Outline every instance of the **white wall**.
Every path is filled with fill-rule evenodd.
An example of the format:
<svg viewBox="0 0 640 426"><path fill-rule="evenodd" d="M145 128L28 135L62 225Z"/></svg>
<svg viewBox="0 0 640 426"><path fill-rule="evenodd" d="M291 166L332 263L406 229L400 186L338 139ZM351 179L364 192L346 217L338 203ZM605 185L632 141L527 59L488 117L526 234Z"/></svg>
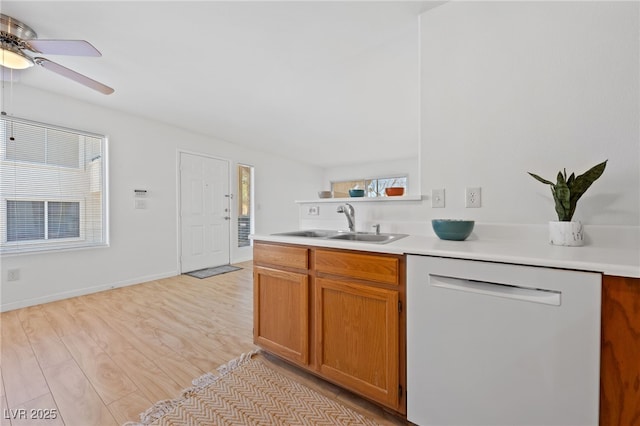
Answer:
<svg viewBox="0 0 640 426"><path fill-rule="evenodd" d="M434 218L465 218L478 220L477 232L484 238L496 237L500 234L531 229L541 241L546 241L546 222L557 219L549 188L527 175L529 170L552 180L561 168L580 173L606 159L610 159L605 173L580 200L574 217L593 228L614 226L637 235L640 222L640 4L635 2L460 2L452 1L421 14L421 127L420 166L422 201L354 203L357 230L371 230L371 224L380 223L383 231L433 235L430 220ZM338 203L320 204L319 216L307 215L308 203L300 206L300 228L346 229L346 218L335 211ZM464 208L465 187L482 187L482 208ZM446 208L431 208L430 193L433 188L446 188Z"/></svg>
<svg viewBox="0 0 640 426"><path fill-rule="evenodd" d="M255 166L256 231L262 233L295 228L298 222L298 209L292 201L307 197L322 185L322 169L304 165L177 128L99 107L16 84L10 104L3 105L3 109L17 117L108 135L109 140L110 230L110 247L96 249L2 256L1 310L6 310L178 274L177 188L177 153L182 150L225 158L232 162L232 188L236 188L237 174L234 169L238 162ZM232 225L232 262L251 259L251 248L237 249L235 221ZM148 209L134 210L133 191L136 187L149 190ZM7 269L20 268L20 281L6 282Z"/></svg>
<svg viewBox="0 0 640 426"><path fill-rule="evenodd" d="M349 202L355 209L355 227L357 232L374 232L372 225L380 224L380 231L384 233L403 233L417 235L433 235L430 224L427 203L419 200L368 201L354 201ZM345 215L336 211L338 206L345 202L336 202L308 203L300 204L300 229L307 229L348 230L348 225ZM319 215L308 215L308 207L317 207Z"/></svg>
<svg viewBox="0 0 640 426"><path fill-rule="evenodd" d="M437 216L471 218L482 221L513 223L543 223L556 218L549 187L533 180L526 172L530 171L552 180L561 168L580 173L608 158L607 170L580 201L574 219L597 225L640 225L640 69L640 15L638 2L458 2L454 0L421 15L422 88L421 167L423 193L429 193L432 188L447 188L447 208L431 210ZM467 186L482 186L482 209L464 209L464 191Z"/></svg>

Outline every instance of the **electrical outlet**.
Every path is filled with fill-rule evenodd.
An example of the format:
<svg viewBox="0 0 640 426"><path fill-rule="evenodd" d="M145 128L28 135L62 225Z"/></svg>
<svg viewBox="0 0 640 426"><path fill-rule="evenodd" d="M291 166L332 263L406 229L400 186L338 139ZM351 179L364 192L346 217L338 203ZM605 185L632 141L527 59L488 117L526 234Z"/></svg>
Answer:
<svg viewBox="0 0 640 426"><path fill-rule="evenodd" d="M444 208L445 206L445 189L432 189L431 198L431 207L434 208Z"/></svg>
<svg viewBox="0 0 640 426"><path fill-rule="evenodd" d="M468 208L477 208L481 207L481 187L473 187L471 188L466 188L465 207Z"/></svg>
<svg viewBox="0 0 640 426"><path fill-rule="evenodd" d="M18 269L9 269L7 272L7 281L18 281L20 278L20 270Z"/></svg>
<svg viewBox="0 0 640 426"><path fill-rule="evenodd" d="M311 216L315 216L319 215L319 206L308 206L308 208L307 215Z"/></svg>

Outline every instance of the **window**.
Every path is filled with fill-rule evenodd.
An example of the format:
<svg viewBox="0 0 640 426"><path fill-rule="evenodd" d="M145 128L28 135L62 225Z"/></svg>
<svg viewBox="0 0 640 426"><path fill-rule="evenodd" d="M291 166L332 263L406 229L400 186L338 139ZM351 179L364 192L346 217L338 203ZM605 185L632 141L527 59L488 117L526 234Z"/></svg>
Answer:
<svg viewBox="0 0 640 426"><path fill-rule="evenodd" d="M7 200L6 210L7 214L7 242L70 238L80 238L80 202L28 201Z"/></svg>
<svg viewBox="0 0 640 426"><path fill-rule="evenodd" d="M331 188L334 198L349 198L349 189L357 188L365 190L365 197L386 197L385 188L390 187L398 187L407 188L407 176L402 176L400 177L386 177L367 179L360 179L345 181L341 181L331 182Z"/></svg>
<svg viewBox="0 0 640 426"><path fill-rule="evenodd" d="M104 173L105 165L106 138L102 136L9 117L0 117L0 170L2 177L0 184L0 249L2 253L15 253L39 250L49 250L93 246L106 244L106 197Z"/></svg>
<svg viewBox="0 0 640 426"><path fill-rule="evenodd" d="M248 238L251 233L252 227L252 199L253 195L252 190L253 167L244 165L238 165L238 247L244 247L252 245L250 239Z"/></svg>

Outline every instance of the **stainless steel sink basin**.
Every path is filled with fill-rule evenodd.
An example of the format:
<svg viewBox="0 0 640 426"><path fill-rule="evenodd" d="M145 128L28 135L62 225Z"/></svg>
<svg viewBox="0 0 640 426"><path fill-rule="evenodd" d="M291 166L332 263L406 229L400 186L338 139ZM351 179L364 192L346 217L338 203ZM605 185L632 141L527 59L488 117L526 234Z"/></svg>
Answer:
<svg viewBox="0 0 640 426"><path fill-rule="evenodd" d="M302 237L307 238L334 240L339 240L370 243L381 244L385 244L407 236L407 234L387 234L385 233L379 234L363 232L351 232L322 230L300 230L298 231L294 231L272 234L276 236Z"/></svg>
<svg viewBox="0 0 640 426"><path fill-rule="evenodd" d="M359 233L344 233L335 235L328 237L328 239L353 241L373 243L383 244L391 242L407 236L406 234L381 234Z"/></svg>
<svg viewBox="0 0 640 426"><path fill-rule="evenodd" d="M305 237L310 238L325 238L335 234L337 231L317 230L303 230L299 231L295 231L272 234L274 235L283 236Z"/></svg>

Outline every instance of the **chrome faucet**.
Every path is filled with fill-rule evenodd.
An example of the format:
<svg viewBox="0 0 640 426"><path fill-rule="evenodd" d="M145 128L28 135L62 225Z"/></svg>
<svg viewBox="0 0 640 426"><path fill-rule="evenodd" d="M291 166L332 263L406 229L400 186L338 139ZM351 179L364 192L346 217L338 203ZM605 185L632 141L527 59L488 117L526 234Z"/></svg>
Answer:
<svg viewBox="0 0 640 426"><path fill-rule="evenodd" d="M337 211L339 213L344 213L347 218L349 230L352 232L355 232L355 212L353 206L347 203L346 204L338 206Z"/></svg>

